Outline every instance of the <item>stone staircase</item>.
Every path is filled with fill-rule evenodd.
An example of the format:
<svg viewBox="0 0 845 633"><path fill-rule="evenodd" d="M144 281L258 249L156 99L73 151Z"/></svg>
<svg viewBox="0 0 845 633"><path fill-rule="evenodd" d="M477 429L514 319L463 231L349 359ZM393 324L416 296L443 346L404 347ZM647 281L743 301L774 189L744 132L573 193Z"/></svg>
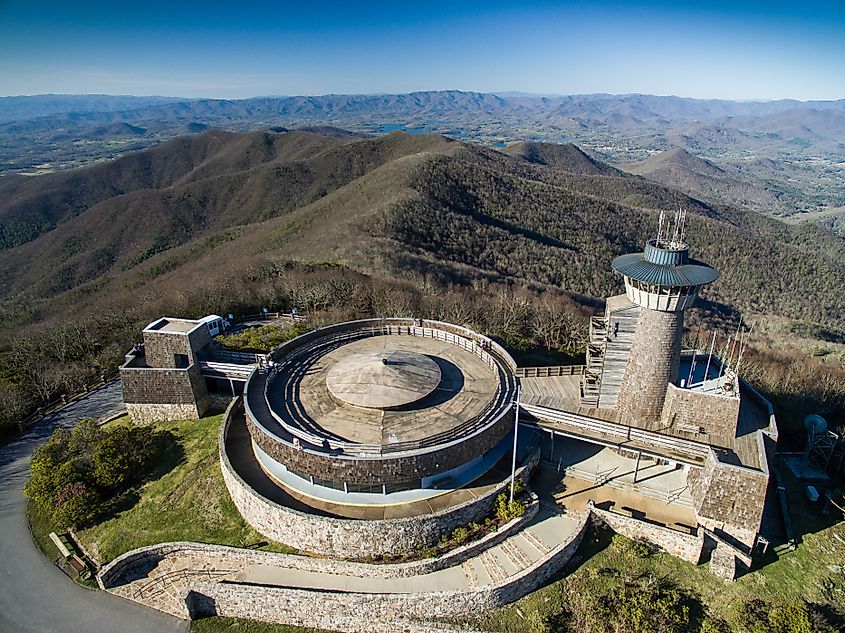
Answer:
<svg viewBox="0 0 845 633"><path fill-rule="evenodd" d="M544 557L552 548L538 537L533 531L544 531L549 525L548 521L559 521L564 528L559 532L561 540L569 533L567 529L578 523L574 517L564 517L558 510L550 512L547 508L539 519L495 546L483 551L477 556L462 563L468 589L499 582L522 571Z"/></svg>
<svg viewBox="0 0 845 633"><path fill-rule="evenodd" d="M184 595L192 584L198 581L219 580L232 578L237 570L225 568L225 561L221 560L216 562L200 561L191 556L183 557L164 557L147 575L111 589L113 593L151 607L174 616L182 618L186 617Z"/></svg>

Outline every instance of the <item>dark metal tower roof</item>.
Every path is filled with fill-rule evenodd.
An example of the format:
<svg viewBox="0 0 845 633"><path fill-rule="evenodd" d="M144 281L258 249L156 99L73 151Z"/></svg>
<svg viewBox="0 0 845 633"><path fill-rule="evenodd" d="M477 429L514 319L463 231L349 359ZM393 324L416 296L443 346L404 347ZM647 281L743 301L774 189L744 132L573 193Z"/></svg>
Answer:
<svg viewBox="0 0 845 633"><path fill-rule="evenodd" d="M646 246L645 252L622 255L613 260L612 265L615 270L626 276L643 282L667 286L700 286L711 283L719 277L719 273L708 265L688 258L688 246L672 244L672 247L658 246L656 240L650 240Z"/></svg>

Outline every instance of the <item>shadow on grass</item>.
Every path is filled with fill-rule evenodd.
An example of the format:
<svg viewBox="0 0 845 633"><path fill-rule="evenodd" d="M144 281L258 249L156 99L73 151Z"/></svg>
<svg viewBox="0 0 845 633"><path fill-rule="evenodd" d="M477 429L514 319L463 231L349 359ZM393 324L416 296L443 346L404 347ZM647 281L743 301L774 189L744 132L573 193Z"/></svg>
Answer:
<svg viewBox="0 0 845 633"><path fill-rule="evenodd" d="M150 465L146 472L139 473L128 482L129 487L116 492L110 499L104 500L101 510L88 525L104 522L111 519L135 506L140 499L140 487L147 483L158 480L184 462L186 457L184 449L174 434L168 430L159 430L154 433L152 439L155 452Z"/></svg>

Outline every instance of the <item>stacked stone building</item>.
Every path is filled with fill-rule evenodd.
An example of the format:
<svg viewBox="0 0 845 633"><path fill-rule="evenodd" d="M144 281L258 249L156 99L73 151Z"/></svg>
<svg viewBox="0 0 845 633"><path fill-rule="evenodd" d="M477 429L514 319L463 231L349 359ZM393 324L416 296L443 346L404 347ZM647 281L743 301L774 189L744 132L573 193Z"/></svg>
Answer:
<svg viewBox="0 0 845 633"><path fill-rule="evenodd" d="M209 391L200 367L199 352L210 344L212 339L207 320L194 320L165 317L150 323L143 331L143 344L135 346L120 369L124 400L130 419L137 423L166 420L196 419L206 414L210 405Z"/></svg>

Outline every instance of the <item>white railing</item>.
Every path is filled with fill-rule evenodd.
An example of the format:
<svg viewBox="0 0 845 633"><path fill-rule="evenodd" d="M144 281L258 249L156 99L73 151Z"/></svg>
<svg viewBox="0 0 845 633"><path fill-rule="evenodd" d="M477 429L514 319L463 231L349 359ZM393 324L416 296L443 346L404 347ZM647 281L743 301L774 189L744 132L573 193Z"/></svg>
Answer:
<svg viewBox="0 0 845 633"><path fill-rule="evenodd" d="M616 444L621 444L634 441L646 443L654 448L653 452L659 448L681 454L695 459L698 464L702 462L710 456L710 447L705 444L661 434L607 421L539 406L522 404L521 408L538 418L552 423L558 422L573 428L586 434L591 433L606 438Z"/></svg>

